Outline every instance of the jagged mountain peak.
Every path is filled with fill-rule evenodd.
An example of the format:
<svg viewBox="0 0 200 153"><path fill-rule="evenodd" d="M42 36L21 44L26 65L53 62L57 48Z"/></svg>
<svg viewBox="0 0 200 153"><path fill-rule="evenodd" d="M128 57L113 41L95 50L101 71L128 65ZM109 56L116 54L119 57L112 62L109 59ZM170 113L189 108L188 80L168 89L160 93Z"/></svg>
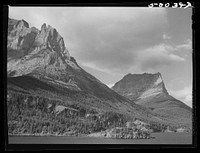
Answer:
<svg viewBox="0 0 200 153"><path fill-rule="evenodd" d="M47 27L46 28L46 23L42 23L44 24L41 26L41 31L46 29Z"/></svg>
<svg viewBox="0 0 200 153"><path fill-rule="evenodd" d="M34 27L29 28L29 24L25 20L21 20L9 19L8 26L8 41L7 45L8 65L7 69L8 75L12 74L12 76L18 76L27 74L39 68L44 67L48 67L50 65L54 65L54 69L56 67L60 69L64 69L68 66L71 66L73 68L79 69L79 66L70 59L70 55L68 50L66 49L63 37L58 33L56 29L45 23L41 26L41 31ZM51 66L51 70L53 67Z"/></svg>
<svg viewBox="0 0 200 153"><path fill-rule="evenodd" d="M20 20L16 20L16 19L9 18L8 21L9 23L7 24L11 25L15 25L15 27L20 26L18 27L23 27L23 26L27 28L29 28L29 23L24 20L25 19Z"/></svg>
<svg viewBox="0 0 200 153"><path fill-rule="evenodd" d="M38 28L33 27L29 28L29 24L24 20L19 20L9 19L9 21L8 26L9 24L8 33L8 48L15 50L25 50L36 49L34 48L39 47L42 49L49 47L50 48L54 51L59 51L62 55L68 59L70 58L69 52L68 51L65 46L63 38L57 31L57 30L49 25L47 26L45 22L41 27L41 30L36 29Z"/></svg>

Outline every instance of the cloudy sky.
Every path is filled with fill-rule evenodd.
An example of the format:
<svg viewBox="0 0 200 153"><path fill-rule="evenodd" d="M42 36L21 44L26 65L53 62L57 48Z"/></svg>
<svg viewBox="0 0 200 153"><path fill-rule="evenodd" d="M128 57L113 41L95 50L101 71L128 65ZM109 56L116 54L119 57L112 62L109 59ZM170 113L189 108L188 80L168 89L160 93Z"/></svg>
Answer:
<svg viewBox="0 0 200 153"><path fill-rule="evenodd" d="M32 7L9 7L9 17L12 18L21 20L22 19L26 20L30 25L40 29L42 24L45 23L57 29L64 39L66 46L70 53L77 61L80 66L87 71L109 86L111 86L118 81L123 78L123 76L129 73L161 73L166 87L169 93L176 98L186 103L187 105L192 106L192 20L192 9L188 8L187 9L179 8L167 8L117 7Z"/></svg>

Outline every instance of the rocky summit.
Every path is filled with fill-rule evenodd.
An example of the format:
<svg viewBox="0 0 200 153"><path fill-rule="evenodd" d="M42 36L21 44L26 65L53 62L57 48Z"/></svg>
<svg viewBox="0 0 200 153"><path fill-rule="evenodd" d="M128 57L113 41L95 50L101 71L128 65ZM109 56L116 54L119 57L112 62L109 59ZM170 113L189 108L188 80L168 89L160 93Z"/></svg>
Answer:
<svg viewBox="0 0 200 153"><path fill-rule="evenodd" d="M66 63L73 67L78 68L78 66L70 59L70 55L68 51L65 46L63 39L56 30L50 26L47 27L45 23L41 26L41 30L39 30L34 27L30 28L28 23L23 20L18 21L13 19L9 19L7 48L8 62L7 70L8 76L21 76L29 73L34 70L38 70L42 68L46 69L48 71L49 67L56 69L62 69L66 67Z"/></svg>

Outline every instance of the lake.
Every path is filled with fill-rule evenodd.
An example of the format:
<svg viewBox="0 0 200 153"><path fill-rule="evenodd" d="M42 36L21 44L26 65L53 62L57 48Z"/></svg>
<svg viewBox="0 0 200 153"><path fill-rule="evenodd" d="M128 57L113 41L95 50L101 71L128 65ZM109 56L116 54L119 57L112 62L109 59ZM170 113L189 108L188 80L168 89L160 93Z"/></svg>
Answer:
<svg viewBox="0 0 200 153"><path fill-rule="evenodd" d="M78 137L60 136L56 136L58 137L52 136L9 136L8 139L8 143L11 144L192 144L192 134L190 133L176 133L170 132L172 133L152 133L152 137L155 137L151 139L116 139L104 138L84 137Z"/></svg>

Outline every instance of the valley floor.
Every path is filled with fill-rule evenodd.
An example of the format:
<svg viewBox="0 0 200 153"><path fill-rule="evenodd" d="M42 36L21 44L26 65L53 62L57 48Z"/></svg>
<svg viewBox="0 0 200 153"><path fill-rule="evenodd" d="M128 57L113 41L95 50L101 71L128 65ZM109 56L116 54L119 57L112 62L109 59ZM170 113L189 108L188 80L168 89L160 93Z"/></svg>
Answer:
<svg viewBox="0 0 200 153"><path fill-rule="evenodd" d="M152 133L152 137L154 138L148 139L115 139L105 138L85 137L81 136L81 137L59 136L58 137L52 136L9 136L8 139L8 143L11 144L192 144L192 133L180 133L169 132L165 133Z"/></svg>

